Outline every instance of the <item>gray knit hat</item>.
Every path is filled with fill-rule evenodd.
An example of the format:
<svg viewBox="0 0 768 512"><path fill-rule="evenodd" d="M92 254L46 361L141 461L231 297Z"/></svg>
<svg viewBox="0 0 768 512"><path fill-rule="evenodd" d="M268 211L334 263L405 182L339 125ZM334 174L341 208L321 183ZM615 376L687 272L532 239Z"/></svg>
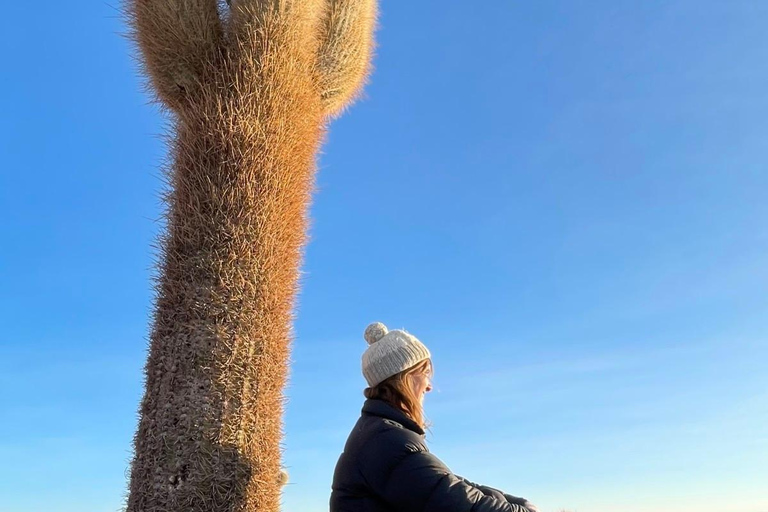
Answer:
<svg viewBox="0 0 768 512"><path fill-rule="evenodd" d="M385 325L379 322L371 323L366 329L364 336L369 345L362 357L362 372L369 386L373 387L390 377L407 369L431 357L429 350L414 336L402 330L389 331Z"/></svg>

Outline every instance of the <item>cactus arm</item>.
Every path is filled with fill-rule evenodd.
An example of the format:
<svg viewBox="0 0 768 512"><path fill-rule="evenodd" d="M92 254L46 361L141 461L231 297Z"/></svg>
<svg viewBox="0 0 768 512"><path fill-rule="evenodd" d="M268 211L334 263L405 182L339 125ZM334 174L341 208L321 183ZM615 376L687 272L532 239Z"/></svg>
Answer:
<svg viewBox="0 0 768 512"><path fill-rule="evenodd" d="M331 116L337 115L358 97L371 68L371 59L374 47L373 33L376 25L377 5L376 0L328 0L326 14L322 28L321 43L318 61L321 85L321 94L326 115Z"/></svg>
<svg viewBox="0 0 768 512"><path fill-rule="evenodd" d="M159 99L176 112L191 96L200 91L200 87L213 72L212 65L217 62L223 31L218 12L216 0L128 0L128 13L132 26L132 36L142 51L146 73L150 78Z"/></svg>

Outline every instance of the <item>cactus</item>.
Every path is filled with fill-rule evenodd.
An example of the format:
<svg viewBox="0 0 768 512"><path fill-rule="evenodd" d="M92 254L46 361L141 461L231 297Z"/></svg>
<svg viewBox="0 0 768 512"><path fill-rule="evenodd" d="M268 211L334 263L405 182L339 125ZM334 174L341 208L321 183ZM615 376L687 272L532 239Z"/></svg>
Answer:
<svg viewBox="0 0 768 512"><path fill-rule="evenodd" d="M128 0L127 11L145 72L160 104L169 112L173 131L166 200L167 229L161 240L155 307L138 428L135 437L127 506L127 512L278 511L280 498L282 419L293 310L315 170L315 158L329 119L337 115L358 95L369 71L376 11L376 0L232 0L227 6L215 0Z"/></svg>

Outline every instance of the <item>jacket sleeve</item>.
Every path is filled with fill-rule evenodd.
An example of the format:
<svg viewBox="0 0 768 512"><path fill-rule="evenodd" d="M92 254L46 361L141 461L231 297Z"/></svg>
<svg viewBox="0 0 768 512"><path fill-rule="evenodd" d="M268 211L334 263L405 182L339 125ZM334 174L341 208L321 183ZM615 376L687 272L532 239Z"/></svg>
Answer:
<svg viewBox="0 0 768 512"><path fill-rule="evenodd" d="M491 496L502 501L507 501L503 492L497 489L479 484L473 482L458 475L456 476L465 483L480 490L484 495Z"/></svg>
<svg viewBox="0 0 768 512"><path fill-rule="evenodd" d="M498 499L492 495L486 495L480 490L455 475L436 457L428 452L419 451L408 454L393 468L383 487L381 497L395 509L402 512L530 512L524 506L510 503L503 499Z"/></svg>
<svg viewBox="0 0 768 512"><path fill-rule="evenodd" d="M457 475L462 480L466 483L478 489L486 495L492 496L498 499L506 501L512 504L523 505L523 506L529 501L524 498L515 496L505 493L501 490L475 483Z"/></svg>

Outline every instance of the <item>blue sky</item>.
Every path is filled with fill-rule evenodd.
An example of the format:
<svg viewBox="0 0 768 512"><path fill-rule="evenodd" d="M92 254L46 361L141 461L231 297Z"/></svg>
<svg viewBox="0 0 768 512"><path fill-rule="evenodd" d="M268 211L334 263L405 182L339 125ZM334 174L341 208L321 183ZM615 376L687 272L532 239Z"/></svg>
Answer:
<svg viewBox="0 0 768 512"><path fill-rule="evenodd" d="M768 2L756 1L501 1L466 3L383 1L375 73L365 99L334 124L322 153L298 314L286 424L286 462L293 476L285 496L285 511L325 512L333 466L360 408L364 384L359 367L366 323L377 319L417 334L435 353L435 391L427 398L431 449L459 474L528 497L546 511L568 508L579 512L688 511L768 512L768 234L768 124ZM17 2L5 6L0 31L4 67L0 90L0 221L2 292L0 296L0 511L118 511L122 503L139 399L152 299L153 243L159 233L163 120L144 95L117 10L107 3L42 1L33 7Z"/></svg>

